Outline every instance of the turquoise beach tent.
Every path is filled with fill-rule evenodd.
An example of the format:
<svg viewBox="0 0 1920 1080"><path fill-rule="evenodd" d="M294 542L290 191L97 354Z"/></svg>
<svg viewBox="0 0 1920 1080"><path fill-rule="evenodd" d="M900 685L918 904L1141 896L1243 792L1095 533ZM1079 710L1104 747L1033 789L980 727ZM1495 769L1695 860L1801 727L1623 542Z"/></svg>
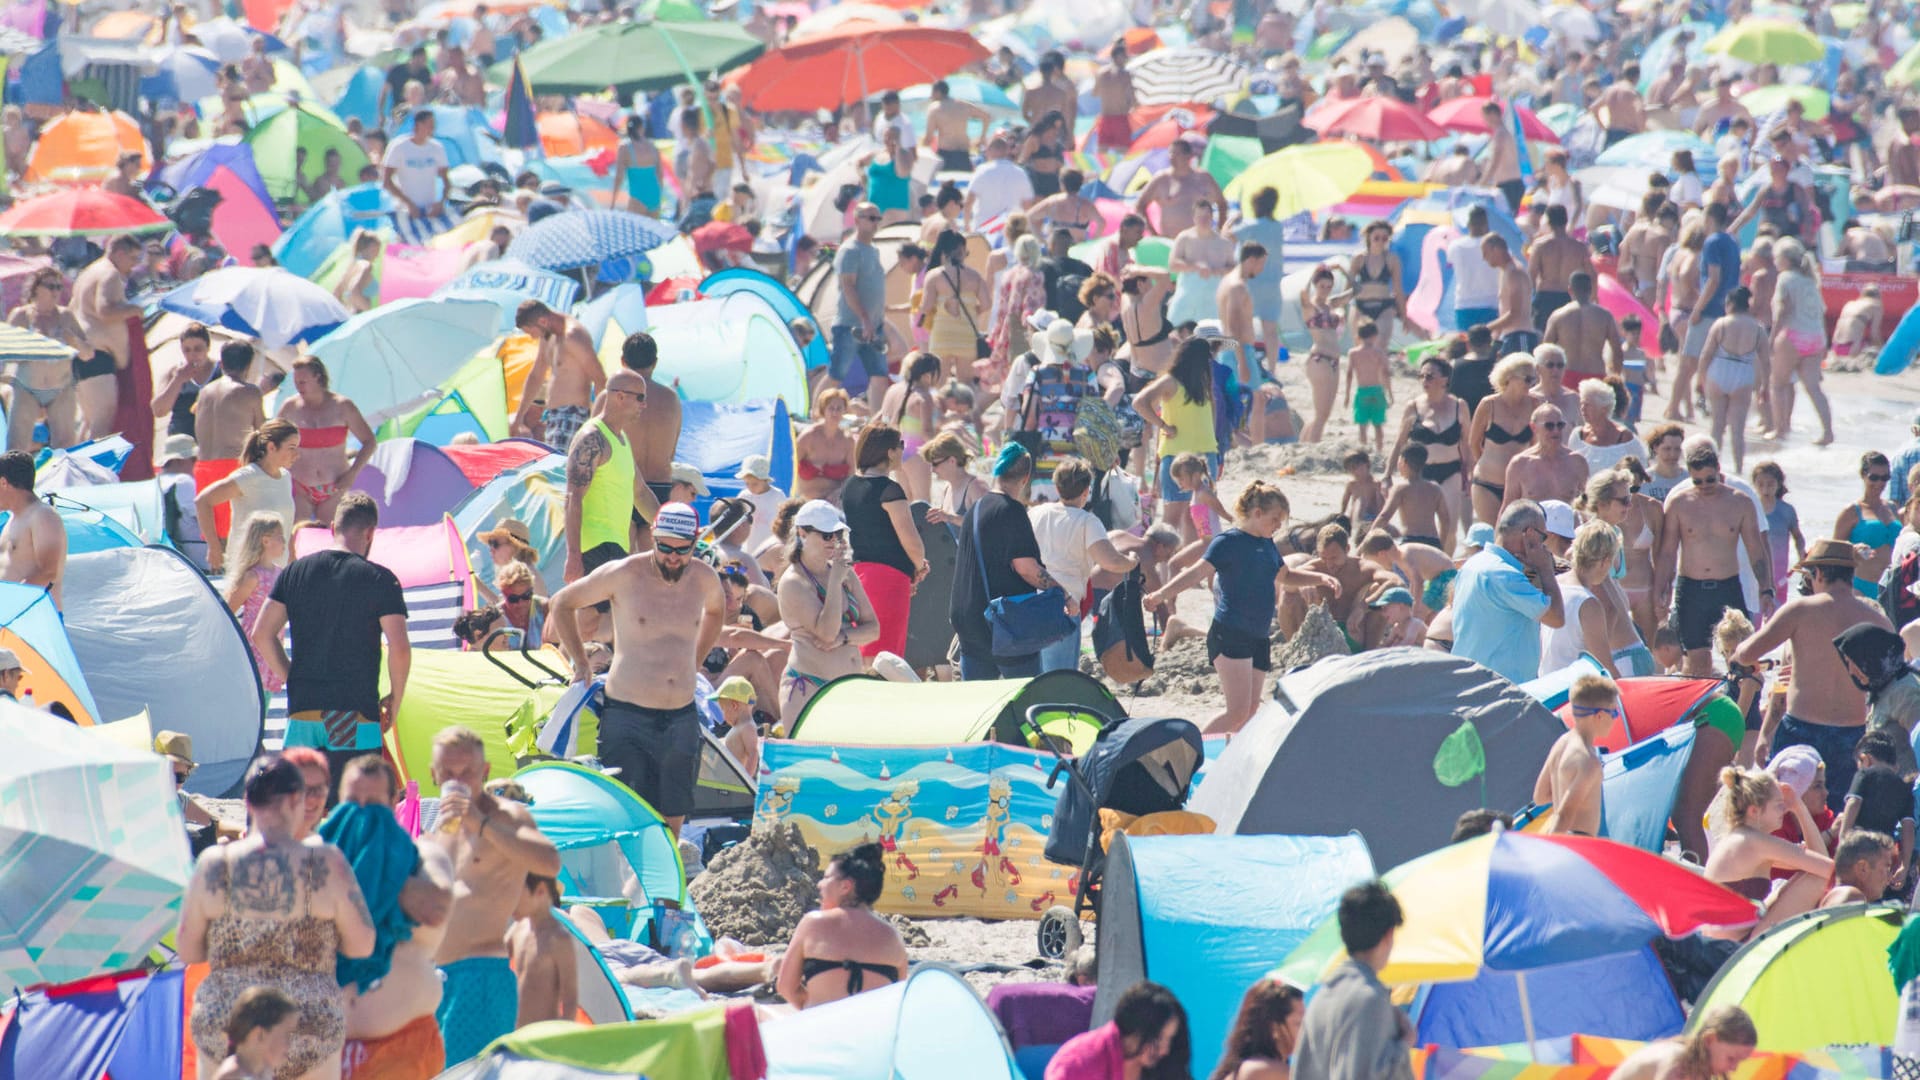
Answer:
<svg viewBox="0 0 1920 1080"><path fill-rule="evenodd" d="M733 267L711 274L700 283L699 292L704 297L728 296L738 292L750 292L761 297L789 324L795 319L803 319L814 328L814 338L803 350L806 368L810 371L827 367L829 358L829 337L803 302L780 281L762 272L746 267Z"/></svg>
<svg viewBox="0 0 1920 1080"><path fill-rule="evenodd" d="M36 704L44 708L59 702L73 713L76 722L89 725L123 718L101 716L85 680L62 619L47 590L18 582L0 582L0 646L13 650L27 674L20 691L33 693Z"/></svg>
<svg viewBox="0 0 1920 1080"><path fill-rule="evenodd" d="M933 964L916 967L905 981L769 1021L759 1028L768 1063L768 1080L1017 1080L1020 1076L999 1025L969 985L956 973Z"/></svg>
<svg viewBox="0 0 1920 1080"><path fill-rule="evenodd" d="M539 828L559 849L562 862L559 882L567 904L582 903L598 908L611 933L620 936L637 936L651 917L650 905L657 900L671 901L690 911L692 906L686 892L683 868L674 838L662 817L628 787L603 773L566 762L551 761L531 764L513 776L532 797L530 809Z"/></svg>

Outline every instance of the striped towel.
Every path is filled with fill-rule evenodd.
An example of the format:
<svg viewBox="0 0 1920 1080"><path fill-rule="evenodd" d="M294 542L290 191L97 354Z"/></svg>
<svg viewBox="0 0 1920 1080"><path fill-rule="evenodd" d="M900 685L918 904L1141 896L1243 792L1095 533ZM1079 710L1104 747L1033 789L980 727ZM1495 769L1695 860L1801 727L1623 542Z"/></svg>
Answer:
<svg viewBox="0 0 1920 1080"><path fill-rule="evenodd" d="M424 246L429 239L453 228L456 223L452 215L443 206L441 214L434 216L424 216L416 217L403 210L397 210L390 215L391 224L397 235L399 242L415 246Z"/></svg>

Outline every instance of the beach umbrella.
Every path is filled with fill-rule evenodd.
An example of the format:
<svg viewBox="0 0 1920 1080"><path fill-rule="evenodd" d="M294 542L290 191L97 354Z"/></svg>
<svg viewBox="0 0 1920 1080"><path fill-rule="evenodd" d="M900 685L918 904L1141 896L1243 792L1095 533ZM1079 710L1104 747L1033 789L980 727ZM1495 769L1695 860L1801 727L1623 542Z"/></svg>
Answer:
<svg viewBox="0 0 1920 1080"><path fill-rule="evenodd" d="M1452 6L1456 13L1467 18L1470 23L1502 36L1519 38L1541 23L1543 12L1537 0L1466 0Z"/></svg>
<svg viewBox="0 0 1920 1080"><path fill-rule="evenodd" d="M1650 177L1656 170L1643 167L1610 165L1598 165L1578 170L1574 175L1581 185L1588 202L1613 209L1637 211L1643 197L1650 189Z"/></svg>
<svg viewBox="0 0 1920 1080"><path fill-rule="evenodd" d="M511 71L505 94L502 141L507 146L524 150L540 144L540 135L531 88L520 60L516 57L512 63Z"/></svg>
<svg viewBox="0 0 1920 1080"><path fill-rule="evenodd" d="M300 199L299 183L311 181L323 171L325 152L331 148L340 152L343 176L353 177L369 162L365 152L331 111L304 101L290 100L282 110L248 130L243 141L252 149L256 166L270 195L277 199ZM304 168L298 168L298 150L307 150Z"/></svg>
<svg viewBox="0 0 1920 1080"><path fill-rule="evenodd" d="M1697 167L1711 167L1714 156L1713 148L1705 140L1690 132L1671 130L1656 130L1627 137L1602 151L1596 159L1596 164L1627 166L1663 171L1670 167L1673 154L1681 150L1692 151Z"/></svg>
<svg viewBox="0 0 1920 1080"><path fill-rule="evenodd" d="M229 18L222 17L193 23L189 28L192 37L225 64L237 64L250 56L255 38L266 40L268 55L290 51L285 42L271 34L260 31Z"/></svg>
<svg viewBox="0 0 1920 1080"><path fill-rule="evenodd" d="M1315 211L1341 202L1356 192L1374 173L1374 159L1361 147L1338 142L1325 142L1288 147L1255 161L1225 186L1225 195L1243 202L1262 187L1274 187L1281 199L1274 216L1284 219L1298 213Z"/></svg>
<svg viewBox="0 0 1920 1080"><path fill-rule="evenodd" d="M1133 80L1136 103L1143 106L1192 103L1211 104L1247 90L1251 73L1245 65L1222 53L1198 47L1161 48L1131 60L1126 67Z"/></svg>
<svg viewBox="0 0 1920 1080"><path fill-rule="evenodd" d="M219 93L218 75L221 65L217 57L205 49L189 46L173 46L161 50L156 58L154 73L141 79L142 94L151 98L168 97L181 102L190 102Z"/></svg>
<svg viewBox="0 0 1920 1080"><path fill-rule="evenodd" d="M137 152L142 156L141 172L151 170L152 157L137 122L123 112L89 112L71 111L43 126L31 152L23 179L28 182L85 183L102 181L115 173L119 156L124 152Z"/></svg>
<svg viewBox="0 0 1920 1080"><path fill-rule="evenodd" d="M143 200L90 187L64 190L22 201L0 215L0 234L49 237L92 236L159 231L171 228L172 223Z"/></svg>
<svg viewBox="0 0 1920 1080"><path fill-rule="evenodd" d="M518 56L536 94L582 94L603 92L611 87L623 97L638 91L655 91L698 80L697 73L729 69L761 55L765 45L734 23L621 21L589 28L539 44ZM499 64L490 70L492 81L504 85L511 76L511 64Z"/></svg>
<svg viewBox="0 0 1920 1080"><path fill-rule="evenodd" d="M1813 63L1824 57L1826 49L1818 37L1795 22L1782 19L1748 18L1721 31L1703 46L1706 51L1755 64L1771 63L1785 65Z"/></svg>
<svg viewBox="0 0 1920 1080"><path fill-rule="evenodd" d="M889 91L938 80L989 57L988 50L966 31L938 29L912 24L889 26L850 24L829 33L768 51L737 75L743 106L760 111L833 108Z"/></svg>
<svg viewBox="0 0 1920 1080"><path fill-rule="evenodd" d="M254 338L271 349L313 342L347 320L350 314L330 292L280 267L229 267L218 269L165 293L158 301L161 308Z"/></svg>
<svg viewBox="0 0 1920 1080"><path fill-rule="evenodd" d="M573 112L551 112L539 114L537 121L540 144L548 156L574 156L614 149L620 141L619 135L607 124L591 117Z"/></svg>
<svg viewBox="0 0 1920 1080"><path fill-rule="evenodd" d="M1916 44L1906 52L1886 71L1885 78L1889 84L1907 86L1920 85L1920 44Z"/></svg>
<svg viewBox="0 0 1920 1080"><path fill-rule="evenodd" d="M1389 985L1465 981L1488 971L1512 973L1518 982L1523 1022L1531 1036L1532 1022L1524 985L1527 970L1638 951L1657 937L1680 938L1704 929L1752 926L1758 914L1750 901L1678 863L1612 840L1566 835L1538 835L1501 831L1457 843L1407 862L1382 876L1402 907L1405 922L1396 932L1392 959L1378 976ZM1312 986L1342 958L1337 924L1329 919L1290 954L1273 975L1300 986Z"/></svg>
<svg viewBox="0 0 1920 1080"><path fill-rule="evenodd" d="M1551 34L1577 46L1590 46L1606 35L1596 16L1584 7L1568 4L1560 4L1545 9L1541 17L1541 25Z"/></svg>
<svg viewBox="0 0 1920 1080"><path fill-rule="evenodd" d="M853 24L864 24L872 26L900 25L907 21L899 11L874 3L839 3L799 17L788 40L795 41L821 36Z"/></svg>
<svg viewBox="0 0 1920 1080"><path fill-rule="evenodd" d="M180 904L193 869L170 761L147 750L124 747L108 736L9 700L0 703L0 737L8 748L0 763L0 893L8 900L0 909L0 996L43 984L60 984L131 969L178 923Z"/></svg>
<svg viewBox="0 0 1920 1080"><path fill-rule="evenodd" d="M1804 108L1806 120L1818 122L1830 114L1831 98L1827 91L1815 86L1803 84L1776 84L1747 92L1738 101L1757 117L1785 110L1790 102L1797 102Z"/></svg>
<svg viewBox="0 0 1920 1080"><path fill-rule="evenodd" d="M567 271L597 266L608 261L634 258L672 240L678 233L672 225L638 214L607 210L589 210L552 215L528 227L510 246L508 255L536 268L551 271Z"/></svg>
<svg viewBox="0 0 1920 1080"><path fill-rule="evenodd" d="M1395 98L1368 95L1348 100L1331 102L1314 108L1302 120L1303 125L1325 135L1346 135L1378 142L1427 142L1445 137L1447 131L1413 107Z"/></svg>
<svg viewBox="0 0 1920 1080"><path fill-rule="evenodd" d="M47 337L29 329L8 324L0 324L0 363L10 363L67 362L74 357L76 350L62 342Z"/></svg>
<svg viewBox="0 0 1920 1080"><path fill-rule="evenodd" d="M754 238L743 226L732 222L710 222L694 230L691 235L697 253L703 256L716 251L730 251L745 255L751 252Z"/></svg>
<svg viewBox="0 0 1920 1080"><path fill-rule="evenodd" d="M1446 100L1429 111L1428 118L1441 127L1450 131L1474 134L1491 134L1481 110L1490 101L1497 100L1487 96L1465 96ZM1501 105L1519 116L1523 137L1530 141L1561 142L1559 134L1531 109L1502 100Z"/></svg>
<svg viewBox="0 0 1920 1080"><path fill-rule="evenodd" d="M1836 29L1842 32L1850 32L1863 21L1867 13L1868 5L1860 2L1846 2L1832 5L1828 10Z"/></svg>
<svg viewBox="0 0 1920 1080"><path fill-rule="evenodd" d="M1012 117L1020 114L1020 107L1006 91L989 81L971 76L952 76L947 79L950 99L970 104L1001 117ZM931 99L931 89L929 85L909 88L901 92L902 106L926 108Z"/></svg>
<svg viewBox="0 0 1920 1080"><path fill-rule="evenodd" d="M311 353L326 363L332 390L352 399L376 426L390 416L416 406L462 369L474 353L494 342L501 315L497 305L482 300L442 297L427 299L402 299L354 316L308 347Z"/></svg>

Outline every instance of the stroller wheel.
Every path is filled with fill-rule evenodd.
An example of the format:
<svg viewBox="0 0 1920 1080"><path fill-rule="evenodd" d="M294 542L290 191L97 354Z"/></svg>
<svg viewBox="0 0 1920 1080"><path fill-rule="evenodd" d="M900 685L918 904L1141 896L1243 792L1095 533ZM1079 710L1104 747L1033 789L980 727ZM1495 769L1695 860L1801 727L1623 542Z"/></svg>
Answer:
<svg viewBox="0 0 1920 1080"><path fill-rule="evenodd" d="M1079 920L1072 908L1062 905L1051 906L1043 915L1037 927L1037 947L1041 956L1051 959L1062 959L1079 947L1084 939Z"/></svg>

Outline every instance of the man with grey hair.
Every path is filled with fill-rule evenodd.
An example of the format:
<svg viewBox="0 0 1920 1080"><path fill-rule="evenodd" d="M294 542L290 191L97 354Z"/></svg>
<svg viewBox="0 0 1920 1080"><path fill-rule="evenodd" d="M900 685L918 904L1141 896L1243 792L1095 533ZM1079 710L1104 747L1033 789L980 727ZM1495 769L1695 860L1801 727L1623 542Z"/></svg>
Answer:
<svg viewBox="0 0 1920 1080"><path fill-rule="evenodd" d="M1540 651L1539 626L1558 628L1565 624L1564 608L1551 553L1546 546L1545 516L1539 504L1522 498L1506 505L1495 528L1495 541L1465 562L1454 582L1453 623L1455 635L1453 653L1472 660L1516 683L1531 680L1539 675Z"/></svg>

